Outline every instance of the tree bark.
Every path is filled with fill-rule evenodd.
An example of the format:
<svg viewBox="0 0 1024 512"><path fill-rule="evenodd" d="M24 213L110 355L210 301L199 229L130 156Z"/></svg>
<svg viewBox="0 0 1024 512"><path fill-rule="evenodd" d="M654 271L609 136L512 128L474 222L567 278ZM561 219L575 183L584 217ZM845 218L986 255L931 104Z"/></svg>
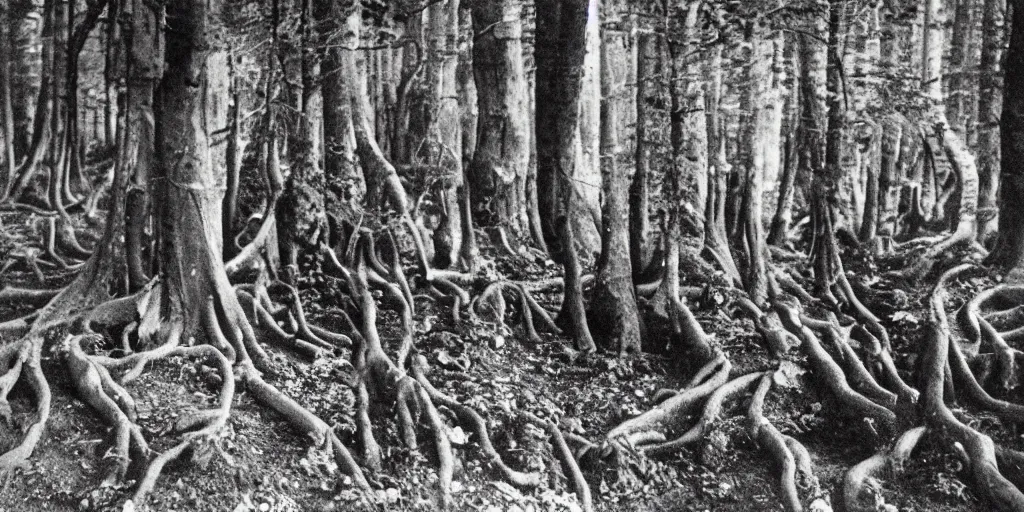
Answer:
<svg viewBox="0 0 1024 512"><path fill-rule="evenodd" d="M1005 44L1003 2L996 0L985 0L982 25L984 29L979 71L977 148L979 175L979 195L978 214L979 218L978 241L984 243L995 236L998 225L998 199L1000 156L999 129L1002 91L1002 49Z"/></svg>
<svg viewBox="0 0 1024 512"><path fill-rule="evenodd" d="M2 149L0 156L0 201L6 200L16 176L15 143L15 133L12 94L12 82L11 78L13 67L12 53L11 49L13 38L12 28L16 25L13 11L6 3L0 6L0 119L2 131L0 142Z"/></svg>
<svg viewBox="0 0 1024 512"><path fill-rule="evenodd" d="M284 279L293 285L299 274L300 254L315 254L326 239L327 229L324 194L325 184L324 173L319 164L320 149L318 128L321 124L323 109L320 87L316 85L321 75L315 52L319 42L313 33L313 22L309 0L302 2L300 17L300 38L302 89L300 93L300 109L295 132L289 143L291 162L291 172L288 177L281 197L276 206L276 220L278 224L278 240L282 262L285 266Z"/></svg>
<svg viewBox="0 0 1024 512"><path fill-rule="evenodd" d="M621 149L618 131L618 102L614 96L619 92L616 87L626 79L623 63L628 63L626 42L623 35L606 31L602 39L600 64L602 101L601 132L601 157L604 204L602 214L602 244L593 296L588 313L589 326L593 332L598 333L597 342L607 348L617 350L620 355L641 350L639 317L632 276L629 246L629 192L630 172L617 166ZM621 22L621 11L606 3L604 27Z"/></svg>
<svg viewBox="0 0 1024 512"><path fill-rule="evenodd" d="M366 184L356 165L356 143L353 122L351 79L342 74L346 71L344 61L353 49L342 47L341 41L343 37L352 38L351 34L342 35L339 31L350 29L343 23L350 15L340 0L315 0L314 15L324 49L321 64L321 86L323 113L324 169L329 189L338 200L344 212L354 220L355 212L361 207L362 199L366 191ZM354 40L346 39L350 44L358 44L357 35Z"/></svg>
<svg viewBox="0 0 1024 512"><path fill-rule="evenodd" d="M650 198L651 160L653 156L652 140L650 142L649 126L653 124L652 105L658 88L656 83L657 77L660 73L657 35L650 33L642 33L638 39L636 147L634 161L635 172L629 190L629 220L630 252L633 278L639 277L651 262L650 239Z"/></svg>
<svg viewBox="0 0 1024 512"><path fill-rule="evenodd" d="M587 51L587 0L559 0L537 4L536 65L536 126L538 197L546 244L553 257L565 265L566 283L561 317L566 320L578 350L595 351L595 346L587 328L581 287L579 281L580 265L576 253L573 216L580 215L579 194L572 179L576 165L579 107L585 56Z"/></svg>
<svg viewBox="0 0 1024 512"><path fill-rule="evenodd" d="M1020 197L1024 197L1024 168L1020 164L1024 159L1024 9L1012 8L1009 23L1009 42L1006 53L1002 113L1000 124L1001 154L1001 165L999 191L1000 202L998 238L987 262L1012 271L1011 276L1019 281L1024 271L1024 209L1019 206Z"/></svg>
<svg viewBox="0 0 1024 512"><path fill-rule="evenodd" d="M751 48L750 62L747 72L746 104L752 109L746 135L747 157L745 164L746 180L741 238L745 247L744 284L747 292L755 303L762 304L767 300L768 290L767 247L762 218L766 148L772 127L770 106L764 101L771 83L772 41L764 33L763 20L755 20L746 36Z"/></svg>
<svg viewBox="0 0 1024 512"><path fill-rule="evenodd" d="M470 170L472 198L475 217L481 225L505 228L513 236L521 236L527 227L526 208L526 182L530 159L530 133L528 87L523 60L521 6L519 0L486 0L473 3L474 30L481 35L475 39L473 49L473 70L475 78L479 116L476 135L476 147Z"/></svg>

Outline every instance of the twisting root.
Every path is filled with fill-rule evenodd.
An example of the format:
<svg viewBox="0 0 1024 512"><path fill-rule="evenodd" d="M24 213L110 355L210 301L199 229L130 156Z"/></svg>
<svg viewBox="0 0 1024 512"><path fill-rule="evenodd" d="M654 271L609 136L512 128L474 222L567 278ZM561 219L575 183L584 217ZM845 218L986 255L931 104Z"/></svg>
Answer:
<svg viewBox="0 0 1024 512"><path fill-rule="evenodd" d="M798 512L803 509L796 485L796 475L797 467L794 455L787 446L785 438L769 420L764 417L763 410L764 400L772 385L772 373L765 371L755 392L748 411L748 418L750 422L750 435L761 447L768 451L780 466L780 485L784 505L789 512Z"/></svg>
<svg viewBox="0 0 1024 512"><path fill-rule="evenodd" d="M971 265L960 265L946 272L941 276L932 293L929 301L930 309L928 344L922 367L925 384L922 400L926 420L936 427L935 431L951 443L959 443L970 462L969 467L978 490L996 510L1024 510L1024 494L1000 473L997 465L995 445L992 439L958 420L944 403L944 377L950 349L949 326L945 310L946 283L959 274L971 268Z"/></svg>
<svg viewBox="0 0 1024 512"><path fill-rule="evenodd" d="M903 433L890 450L877 453L850 469L845 476L843 486L843 498L847 512L872 512L880 509L884 502L880 494L881 486L880 478L886 478L898 475L903 471L903 467L919 441L926 431L926 427L918 426Z"/></svg>
<svg viewBox="0 0 1024 512"><path fill-rule="evenodd" d="M421 404L434 434L439 464L438 476L442 506L446 509L452 505L451 488L454 471L454 456L448 435L446 426L441 418L426 389L418 385L417 393Z"/></svg>
<svg viewBox="0 0 1024 512"><path fill-rule="evenodd" d="M23 465L31 455L41 438L49 418L51 410L51 391L41 367L41 359L43 344L42 336L35 335L18 342L14 363L9 371L15 375L14 381L18 380L18 375L24 376L37 401L37 418L27 429L21 442L16 446L0 456L0 474L9 472Z"/></svg>
<svg viewBox="0 0 1024 512"><path fill-rule="evenodd" d="M712 425L720 416L724 402L736 394L742 392L747 389L763 375L759 373L752 373L737 378L721 386L712 393L704 407L701 417L691 428L682 435L675 439L661 443L639 447L640 452L650 455L662 455L672 453L685 446L702 440Z"/></svg>
<svg viewBox="0 0 1024 512"><path fill-rule="evenodd" d="M834 317L827 321L816 320L802 315L801 320L804 324L823 333L828 344L832 346L837 353L838 359L844 364L847 377L852 387L876 403L889 409L893 409L897 403L897 395L881 386L867 369L848 341L851 329L838 326L838 322Z"/></svg>
<svg viewBox="0 0 1024 512"><path fill-rule="evenodd" d="M981 292L962 307L958 315L965 336L970 344L985 346L995 355L997 362L997 375L998 385L1006 391L1016 387L1019 379L1015 351L1007 342L1003 335L994 328L986 318L981 315L981 308L988 302L1008 295L1011 299L1021 291L1019 287L998 286Z"/></svg>
<svg viewBox="0 0 1024 512"><path fill-rule="evenodd" d="M701 404L704 399L710 395L727 381L732 365L720 350L714 359L699 371L697 376L710 375L702 382L693 382L684 390L637 417L625 421L610 431L607 436L607 441L610 445L616 443L625 443L630 447L637 447L644 439L651 439L650 432L660 433L662 441L664 437L663 432L680 430L685 426L688 415Z"/></svg>
<svg viewBox="0 0 1024 512"><path fill-rule="evenodd" d="M144 459L149 456L149 447L135 421L135 408L133 400L123 388L114 381L105 367L92 361L82 348L83 336L72 336L68 335L63 345L69 372L73 377L74 386L79 397L88 404L109 424L114 428L114 440L110 450L105 458L111 458L113 465L105 481L109 483L122 482L131 460L130 451L134 448L138 457Z"/></svg>
<svg viewBox="0 0 1024 512"><path fill-rule="evenodd" d="M545 429L551 437L551 442L555 449L556 454L572 481L578 498L581 502L584 512L593 512L593 502L590 488L581 471L571 450L557 425L552 421L543 419L529 412L523 411L523 416L536 425Z"/></svg>
<svg viewBox="0 0 1024 512"><path fill-rule="evenodd" d="M793 332L803 341L802 347L814 371L827 387L847 410L862 416L882 427L888 433L892 432L897 420L896 414L891 410L874 402L851 388L842 369L821 345L817 338L808 326L803 324L796 308L777 299L774 304L786 328Z"/></svg>
<svg viewBox="0 0 1024 512"><path fill-rule="evenodd" d="M436 389L426 377L427 361L422 355L416 355L413 360L412 371L417 381L433 401L453 411L462 423L471 429L476 434L478 443L493 466L497 468L509 482L520 487L531 488L539 486L541 482L541 475L534 473L524 473L514 470L505 464L491 442L485 420L472 408L460 403Z"/></svg>
<svg viewBox="0 0 1024 512"><path fill-rule="evenodd" d="M43 306L64 289L44 289L22 288L14 286L5 286L0 289L0 304L6 305L9 304L22 304L36 306Z"/></svg>
<svg viewBox="0 0 1024 512"><path fill-rule="evenodd" d="M191 357L203 357L215 361L221 374L221 388L219 392L219 405L217 409L199 412L193 417L179 419L178 430L182 430L202 427L197 431L185 433L181 442L159 455L149 464L134 493L131 501L142 503L155 484L157 479L165 466L179 457L189 448L203 442L213 442L214 438L227 423L235 390L235 377L230 363L219 351L210 346L202 345L193 347L181 347L170 354Z"/></svg>

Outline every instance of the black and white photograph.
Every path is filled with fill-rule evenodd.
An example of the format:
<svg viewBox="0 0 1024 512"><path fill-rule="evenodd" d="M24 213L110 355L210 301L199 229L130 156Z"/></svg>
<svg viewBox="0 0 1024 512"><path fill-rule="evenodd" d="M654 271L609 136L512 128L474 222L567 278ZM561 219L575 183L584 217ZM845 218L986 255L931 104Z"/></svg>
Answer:
<svg viewBox="0 0 1024 512"><path fill-rule="evenodd" d="M1024 121L1024 0L0 0L0 512L434 512L1024 512Z"/></svg>

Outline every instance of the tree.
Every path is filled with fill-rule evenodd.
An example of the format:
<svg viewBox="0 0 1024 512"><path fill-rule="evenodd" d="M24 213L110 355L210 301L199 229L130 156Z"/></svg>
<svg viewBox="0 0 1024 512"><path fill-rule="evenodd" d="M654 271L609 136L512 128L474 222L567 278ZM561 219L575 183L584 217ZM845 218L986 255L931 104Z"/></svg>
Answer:
<svg viewBox="0 0 1024 512"><path fill-rule="evenodd" d="M1005 58L1005 72L1003 86L1003 104L1000 122L1000 154L1001 168L999 176L1000 204L998 226L998 235L995 245L986 262L1010 271L1015 278L1024 257L1024 237L1018 228L1022 223L1021 210L1014 205L1021 193L1020 165L1014 164L1024 157L1024 94L1020 87L1024 82L1024 9L1013 8L1009 21L1009 42Z"/></svg>
<svg viewBox="0 0 1024 512"><path fill-rule="evenodd" d="M602 243L595 286L588 314L589 324L603 346L616 348L620 353L641 350L639 317L633 283L629 247L629 191L630 173L619 166L620 142L618 132L618 100L616 92L624 77L622 62L626 62L625 36L606 30L601 46L601 82L602 86L601 147L602 175L604 203L602 213ZM621 27L622 6L606 4L604 22L606 27Z"/></svg>
<svg viewBox="0 0 1024 512"><path fill-rule="evenodd" d="M538 193L545 243L556 260L562 262L566 278L562 315L578 350L591 352L596 349L588 328L580 280L581 270L576 244L577 218L583 214L578 186L573 178L576 161L580 92L582 88L583 68L586 51L588 5L586 0L559 0L537 4L537 28L535 54L536 68L536 120Z"/></svg>
<svg viewBox="0 0 1024 512"><path fill-rule="evenodd" d="M515 237L521 237L526 231L526 181L530 163L529 91L523 60L521 6L517 0L476 1L472 5L474 30L481 34L473 43L473 70L476 87L479 114L476 137L476 145L469 171L475 215L482 226L493 226L505 230Z"/></svg>

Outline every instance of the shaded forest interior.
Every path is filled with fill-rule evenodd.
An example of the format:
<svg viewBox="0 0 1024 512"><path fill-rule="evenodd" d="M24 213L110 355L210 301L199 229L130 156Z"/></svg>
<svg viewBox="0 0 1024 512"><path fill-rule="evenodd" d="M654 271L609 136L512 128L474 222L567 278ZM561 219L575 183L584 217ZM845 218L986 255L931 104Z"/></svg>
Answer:
<svg viewBox="0 0 1024 512"><path fill-rule="evenodd" d="M0 509L23 510L784 510L789 511L1024 510L1024 386L1024 202L1024 49L1024 2L1012 0L0 0L0 453Z"/></svg>

